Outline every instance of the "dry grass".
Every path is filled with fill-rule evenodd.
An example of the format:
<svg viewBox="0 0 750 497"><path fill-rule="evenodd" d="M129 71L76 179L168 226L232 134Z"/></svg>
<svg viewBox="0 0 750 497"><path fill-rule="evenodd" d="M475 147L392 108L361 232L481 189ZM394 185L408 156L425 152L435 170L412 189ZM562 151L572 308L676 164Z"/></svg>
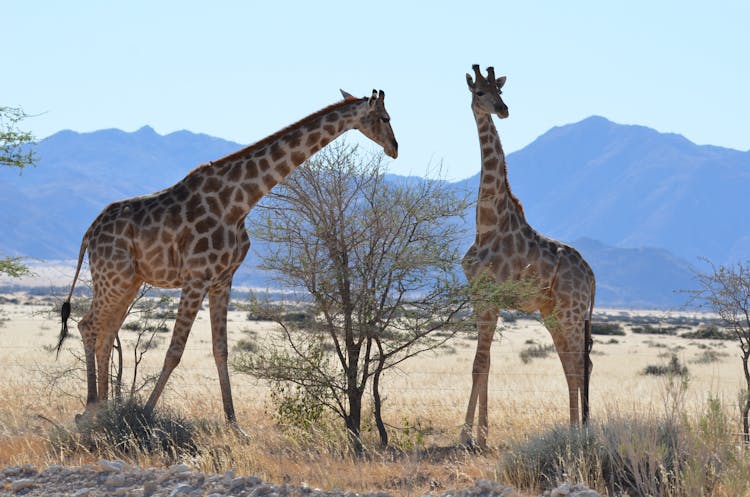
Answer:
<svg viewBox="0 0 750 497"><path fill-rule="evenodd" d="M402 450L371 451L364 457L355 457L343 449L346 445L335 421L318 433L293 434L274 424L266 385L240 374L232 377L238 419L249 436L244 440L225 428L210 342L210 328L206 311L201 311L182 361L171 379L161 403L199 426L195 439L199 451L182 459L197 470L216 473L231 469L237 474L254 475L271 482L301 484L324 489L339 488L358 492L384 490L404 497L469 485L479 478L497 480L504 471L499 462L515 446L567 420L567 393L560 363L555 354L524 364L519 356L530 339L541 345L552 342L541 324L524 318L508 325L493 347L490 387L490 449L482 455L455 448L470 386L470 373L475 343L473 337L459 338L443 350L405 363L402 369L384 380L384 413L392 438ZM52 380L54 373L78 366L73 354L81 354L80 342L72 339L59 361L42 347L54 344L58 330L57 320L31 313L44 307L8 303L3 308L5 320L0 333L0 466L32 464L42 468L52 464L75 465L120 455L63 450L50 442L54 424L72 431L74 414L82 411L85 386L79 374ZM676 401L660 379L640 375L646 365L660 362L659 353L684 347L677 352L683 363L689 364L691 381L679 400L684 413L702 413L709 394L721 400L731 419L736 417L736 398L742 384L739 362L718 353L714 362L693 362L709 348L731 352L734 344L695 343L673 336L634 335L627 327L628 335L613 343L596 340L592 384L592 419L606 419L616 412L647 413L667 411ZM274 331L264 323L248 322L243 312L230 313L230 338L234 344L247 337L243 330L252 329L260 339L274 339ZM131 461L144 466L171 464L170 458L157 454L132 456ZM166 344L149 353L146 369L158 372ZM376 434L365 430L366 445L376 446ZM127 344L129 332L123 330L121 336ZM655 341L664 347L649 347Z"/></svg>

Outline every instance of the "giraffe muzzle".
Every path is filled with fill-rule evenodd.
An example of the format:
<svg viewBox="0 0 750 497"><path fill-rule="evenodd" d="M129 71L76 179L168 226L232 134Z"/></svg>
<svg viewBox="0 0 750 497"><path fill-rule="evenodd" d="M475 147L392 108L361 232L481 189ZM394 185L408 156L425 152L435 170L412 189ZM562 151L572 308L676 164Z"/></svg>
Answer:
<svg viewBox="0 0 750 497"><path fill-rule="evenodd" d="M396 159L398 155L398 144L396 140L393 140L393 141L389 146L384 148L385 149L385 153L390 157L394 159Z"/></svg>

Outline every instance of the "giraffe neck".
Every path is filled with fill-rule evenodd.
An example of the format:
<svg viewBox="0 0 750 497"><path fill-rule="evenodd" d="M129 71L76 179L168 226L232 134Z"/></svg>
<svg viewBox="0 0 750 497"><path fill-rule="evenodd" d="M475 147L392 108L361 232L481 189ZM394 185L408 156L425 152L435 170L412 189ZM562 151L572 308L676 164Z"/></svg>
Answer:
<svg viewBox="0 0 750 497"><path fill-rule="evenodd" d="M261 198L311 156L347 130L355 128L368 106L368 100L351 98L332 105L312 114L256 143L223 158L201 166L192 172L182 181L191 192L201 191L207 196L214 195L218 202L217 208L223 210L225 222L232 223L241 221Z"/></svg>
<svg viewBox="0 0 750 497"><path fill-rule="evenodd" d="M498 133L490 114L474 112L475 118L478 130L481 153L482 166L480 178L476 220L477 234L489 231L497 231L498 223L504 224L501 218L516 215L521 222L525 219L522 206L510 189L507 176L506 160Z"/></svg>

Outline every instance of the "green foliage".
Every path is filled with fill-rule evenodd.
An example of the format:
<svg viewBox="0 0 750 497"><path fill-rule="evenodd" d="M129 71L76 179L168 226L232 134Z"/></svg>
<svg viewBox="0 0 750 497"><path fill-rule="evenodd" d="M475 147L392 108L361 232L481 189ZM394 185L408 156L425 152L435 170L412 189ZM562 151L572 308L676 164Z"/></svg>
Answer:
<svg viewBox="0 0 750 497"><path fill-rule="evenodd" d="M0 106L0 166L16 167L22 170L25 166L33 164L36 160L36 155L31 147L34 143L34 139L32 133L19 129L19 124L25 119L29 117L22 109L13 107Z"/></svg>
<svg viewBox="0 0 750 497"><path fill-rule="evenodd" d="M196 455L197 447L193 439L195 430L191 424L176 414L169 412L160 413L148 412L143 404L132 397L125 400L115 400L107 402L93 416L83 415L77 420L78 432L71 432L58 427L51 435L50 439L56 450L73 453L81 448L102 456L135 456L141 454L164 453L174 460L183 455Z"/></svg>
<svg viewBox="0 0 750 497"><path fill-rule="evenodd" d="M238 348L231 365L236 371L268 380L270 384L270 402L273 408L273 417L281 428L302 431L308 430L322 420L326 411L337 404L335 395L336 385L340 380L325 351L324 342L321 337L307 334L304 342L298 341L299 348L296 352L277 346L261 346L256 341L246 340L249 345Z"/></svg>
<svg viewBox="0 0 750 497"><path fill-rule="evenodd" d="M20 262L23 259L19 257L14 257L10 258L6 258L0 259L0 274L5 274L11 277L16 278L27 276L32 276L34 273L26 266Z"/></svg>
<svg viewBox="0 0 750 497"><path fill-rule="evenodd" d="M623 328L619 323L600 322L593 322L591 326L591 331L592 335L619 336L623 336L626 334Z"/></svg>
<svg viewBox="0 0 750 497"><path fill-rule="evenodd" d="M422 420L418 419L412 423L405 417L401 419L402 426L394 430L391 439L391 444L395 447L402 450L407 451L424 448L426 443L425 436L432 431L432 427L428 424L424 425Z"/></svg>
<svg viewBox="0 0 750 497"><path fill-rule="evenodd" d="M313 428L319 428L327 412L324 404L320 402L320 397L326 395L320 387L306 388L300 385L292 385L282 382L273 382L270 394L270 401L274 408L273 416L278 426L286 431L308 432Z"/></svg>
<svg viewBox="0 0 750 497"><path fill-rule="evenodd" d="M470 283L469 290L475 310L480 313L489 309L517 309L522 302L540 298L540 284L535 278L523 278L516 280L508 280L498 283L490 274L486 274L481 277L474 278Z"/></svg>

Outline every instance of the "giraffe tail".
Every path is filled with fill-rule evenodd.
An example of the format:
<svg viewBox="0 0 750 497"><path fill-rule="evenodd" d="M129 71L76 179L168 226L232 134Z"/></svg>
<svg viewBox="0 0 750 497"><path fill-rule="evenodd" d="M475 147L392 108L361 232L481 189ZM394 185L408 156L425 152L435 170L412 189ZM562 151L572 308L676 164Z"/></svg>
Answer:
<svg viewBox="0 0 750 497"><path fill-rule="evenodd" d="M588 422L589 416L589 389L591 370L590 354L593 346L592 329L593 312L595 296L595 282L593 282L591 290L589 314L588 318L585 322L585 344L583 361L584 379L582 393L582 422L585 426Z"/></svg>
<svg viewBox="0 0 750 497"><path fill-rule="evenodd" d="M58 357L63 344L68 335L68 328L67 321L71 313L71 301L76 282L78 278L86 250L88 246L91 227L89 227L83 238L79 252L79 254L76 271L74 277L69 294L66 300L62 305L61 310L61 317L62 325L56 349L56 358Z"/></svg>

